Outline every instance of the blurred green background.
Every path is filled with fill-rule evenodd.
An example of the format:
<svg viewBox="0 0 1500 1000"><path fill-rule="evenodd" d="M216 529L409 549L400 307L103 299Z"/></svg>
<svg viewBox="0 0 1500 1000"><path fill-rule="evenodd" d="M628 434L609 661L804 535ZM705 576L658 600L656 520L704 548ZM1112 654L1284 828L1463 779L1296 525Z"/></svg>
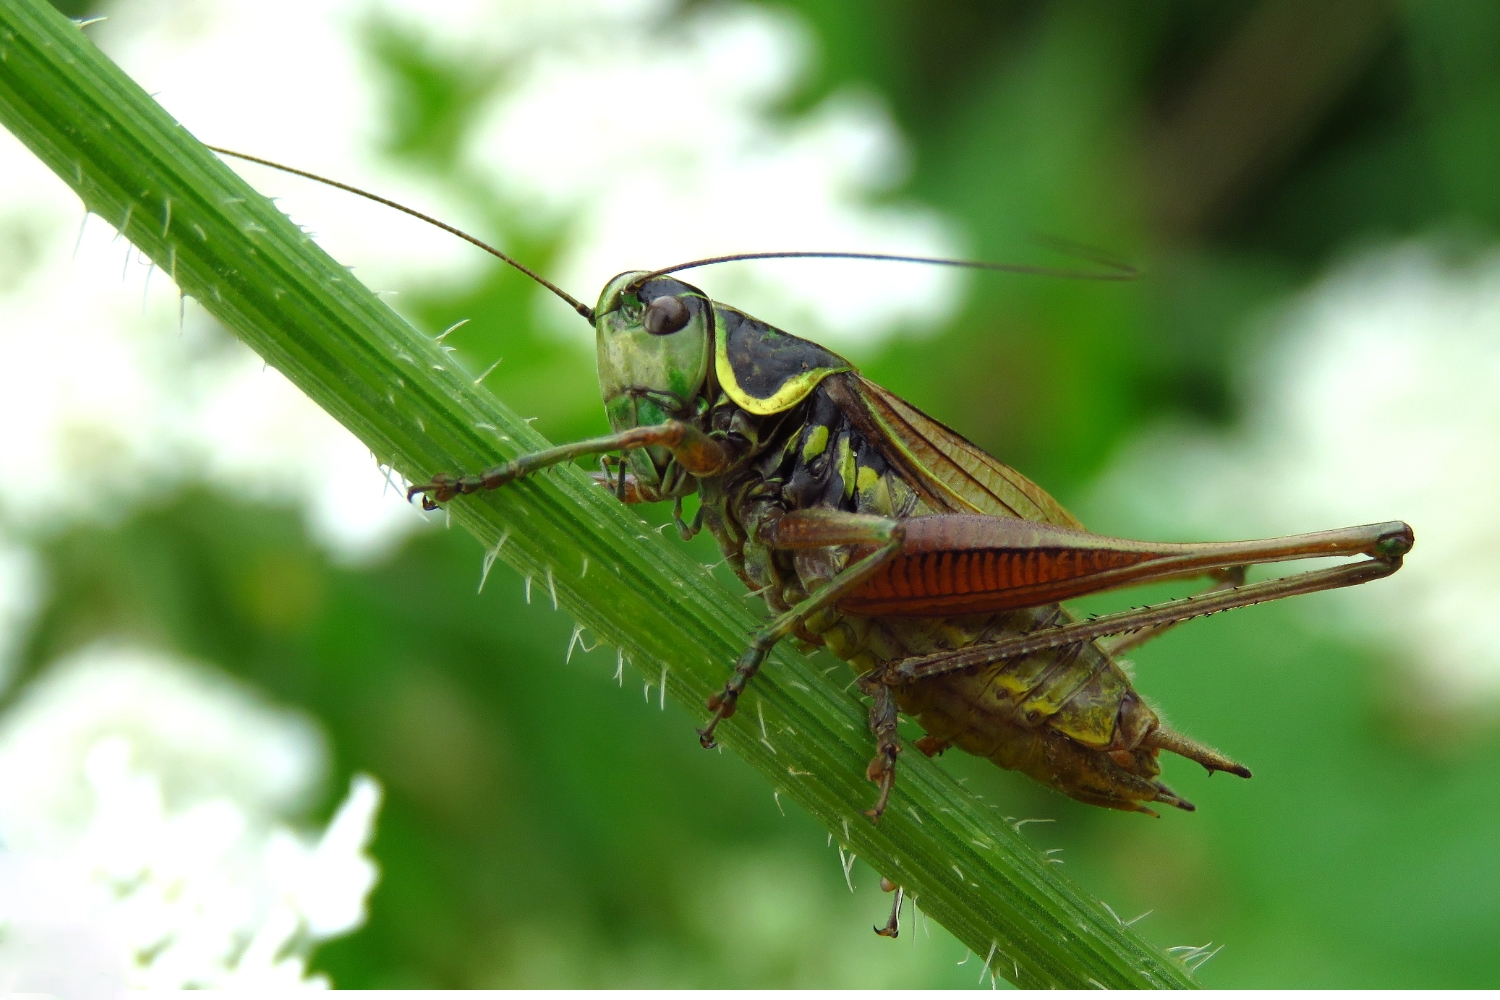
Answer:
<svg viewBox="0 0 1500 1000"><path fill-rule="evenodd" d="M888 942L869 933L888 905L868 867L854 867L852 896L825 833L732 757L699 751L688 716L643 700L638 677L616 687L612 653L568 651L572 625L500 565L476 595L482 552L468 536L436 530L416 536L382 564L357 570L333 564L304 534L298 512L189 489L103 527L77 528L46 543L51 588L22 655L25 674L100 636L125 636L219 664L323 721L337 756L328 805L352 771L375 773L389 791L374 849L383 872L365 929L321 949L314 960L341 988L527 986L974 986L980 963L936 926ZM1070 504L1081 501L1117 445L1165 414L1229 427L1242 412L1231 371L1257 312L1306 286L1351 247L1447 228L1483 244L1500 228L1500 6L1481 0L1399 4L1350 2L1095 3L790 0L817 37L816 69L787 115L852 82L877 90L912 144L913 172L901 191L956 220L976 257L1037 256L1030 233L1083 239L1142 265L1147 278L1133 285L1002 278L973 280L962 314L933 337L897 338L854 358L868 375L954 426ZM1138 653L1138 685L1179 725L1249 763L1255 780L1212 779L1174 759L1165 775L1200 811L1157 820L1090 809L972 759L944 759L1010 816L1053 819L1023 829L1091 893L1163 945L1226 943L1200 977L1214 987L1472 987L1500 985L1499 740L1485 720L1442 726L1404 709L1388 655L1312 635L1286 608L1262 607L1192 624ZM486 385L556 441L602 431L590 349L538 328L530 286L496 266L459 294L402 295L402 310L430 330L473 316L449 341L474 371L505 355ZM481 204L455 154L482 96L505 83L505 66L448 64L375 17L364 38L384 71L388 154ZM545 272L554 244L492 209L512 251ZM1094 529L1128 534L1129 519L1087 509Z"/></svg>

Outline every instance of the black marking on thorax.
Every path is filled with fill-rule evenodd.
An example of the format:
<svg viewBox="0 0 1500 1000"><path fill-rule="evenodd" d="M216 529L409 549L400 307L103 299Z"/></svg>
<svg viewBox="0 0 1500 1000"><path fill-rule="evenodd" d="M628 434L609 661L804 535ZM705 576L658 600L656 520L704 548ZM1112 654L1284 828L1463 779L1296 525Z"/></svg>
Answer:
<svg viewBox="0 0 1500 1000"><path fill-rule="evenodd" d="M729 308L720 308L721 334L725 339L727 357L739 386L746 394L761 400L769 399L792 378L811 370L846 367L847 361L817 344L791 335L759 320Z"/></svg>

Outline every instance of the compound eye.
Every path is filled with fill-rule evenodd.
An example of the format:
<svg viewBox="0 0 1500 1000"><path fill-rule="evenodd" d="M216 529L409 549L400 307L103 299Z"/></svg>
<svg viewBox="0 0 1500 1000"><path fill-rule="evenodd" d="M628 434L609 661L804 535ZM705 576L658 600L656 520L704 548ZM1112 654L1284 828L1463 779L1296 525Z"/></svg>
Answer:
<svg viewBox="0 0 1500 1000"><path fill-rule="evenodd" d="M676 296L663 295L650 302L644 314L644 326L647 332L654 335L665 335L677 332L685 327L691 319L691 312Z"/></svg>

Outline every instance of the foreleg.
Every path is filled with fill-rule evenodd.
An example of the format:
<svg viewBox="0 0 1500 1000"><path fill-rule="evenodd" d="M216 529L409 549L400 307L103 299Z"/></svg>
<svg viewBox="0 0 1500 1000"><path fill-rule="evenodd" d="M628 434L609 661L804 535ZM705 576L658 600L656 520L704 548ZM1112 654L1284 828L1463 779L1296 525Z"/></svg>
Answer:
<svg viewBox="0 0 1500 1000"><path fill-rule="evenodd" d="M731 459L722 444L692 425L672 420L659 425L634 428L623 432L564 445L524 455L476 474L459 476L443 473L434 476L431 482L412 486L407 491L408 499L422 493L424 509L435 509L436 505L461 495L499 488L542 469L587 455L632 450L649 447L665 447L688 473L695 476L712 476L726 469Z"/></svg>

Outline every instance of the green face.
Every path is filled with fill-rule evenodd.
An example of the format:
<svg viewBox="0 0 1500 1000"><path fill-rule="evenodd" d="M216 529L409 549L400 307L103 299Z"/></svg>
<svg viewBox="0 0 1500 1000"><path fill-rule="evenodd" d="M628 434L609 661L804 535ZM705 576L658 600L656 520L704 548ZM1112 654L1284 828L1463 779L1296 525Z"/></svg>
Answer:
<svg viewBox="0 0 1500 1000"><path fill-rule="evenodd" d="M712 352L710 329L712 307L701 291L668 276L647 281L638 291L628 290L629 284L646 272L627 272L612 279L601 294L596 311L597 361L601 394L612 429L617 432L641 426L659 425L670 419L695 421L707 405L704 393ZM662 482L672 458L667 450L654 447L629 454L630 471L651 487L674 486Z"/></svg>

